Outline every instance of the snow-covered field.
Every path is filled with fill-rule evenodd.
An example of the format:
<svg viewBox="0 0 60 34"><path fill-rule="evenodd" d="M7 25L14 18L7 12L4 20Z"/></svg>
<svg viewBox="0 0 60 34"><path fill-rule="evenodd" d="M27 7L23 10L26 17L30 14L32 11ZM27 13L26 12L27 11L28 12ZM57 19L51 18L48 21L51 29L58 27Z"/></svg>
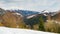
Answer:
<svg viewBox="0 0 60 34"><path fill-rule="evenodd" d="M13 28L1 27L0 28L0 34L55 34L57 33L52 33L39 31L32 30L24 29Z"/></svg>

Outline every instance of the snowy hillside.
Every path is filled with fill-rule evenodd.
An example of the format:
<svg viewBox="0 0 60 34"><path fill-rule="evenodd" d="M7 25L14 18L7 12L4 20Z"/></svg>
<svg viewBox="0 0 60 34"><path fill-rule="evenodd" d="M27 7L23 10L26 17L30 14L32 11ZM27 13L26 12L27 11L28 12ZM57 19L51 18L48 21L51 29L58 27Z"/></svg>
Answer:
<svg viewBox="0 0 60 34"><path fill-rule="evenodd" d="M56 34L54 33L45 32L39 31L30 30L24 29L20 29L16 28L18 29L14 28L10 28L4 27L0 27L0 34Z"/></svg>

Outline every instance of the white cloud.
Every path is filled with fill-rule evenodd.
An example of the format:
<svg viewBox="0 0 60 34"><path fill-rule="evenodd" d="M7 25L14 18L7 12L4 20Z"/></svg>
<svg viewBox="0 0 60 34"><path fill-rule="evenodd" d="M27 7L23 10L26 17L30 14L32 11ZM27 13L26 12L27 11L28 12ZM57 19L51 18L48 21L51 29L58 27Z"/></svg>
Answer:
<svg viewBox="0 0 60 34"><path fill-rule="evenodd" d="M60 0L0 0L0 7L5 8L5 9L24 9L25 10L26 9L26 10L36 10L39 11L39 10L49 9L50 10L56 9L56 10L59 9L59 6L60 6L59 2L60 3ZM54 5L55 3L57 3L57 6L55 7L53 5ZM52 6L53 6L53 7Z"/></svg>

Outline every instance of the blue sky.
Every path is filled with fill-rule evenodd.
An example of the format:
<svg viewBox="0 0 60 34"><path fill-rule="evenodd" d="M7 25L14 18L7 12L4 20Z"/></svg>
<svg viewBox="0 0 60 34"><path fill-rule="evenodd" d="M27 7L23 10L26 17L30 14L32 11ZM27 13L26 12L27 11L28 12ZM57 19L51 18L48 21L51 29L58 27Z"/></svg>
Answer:
<svg viewBox="0 0 60 34"><path fill-rule="evenodd" d="M39 11L46 10L51 11L55 11L60 10L60 0L0 0L0 8L7 9L19 9L26 10Z"/></svg>

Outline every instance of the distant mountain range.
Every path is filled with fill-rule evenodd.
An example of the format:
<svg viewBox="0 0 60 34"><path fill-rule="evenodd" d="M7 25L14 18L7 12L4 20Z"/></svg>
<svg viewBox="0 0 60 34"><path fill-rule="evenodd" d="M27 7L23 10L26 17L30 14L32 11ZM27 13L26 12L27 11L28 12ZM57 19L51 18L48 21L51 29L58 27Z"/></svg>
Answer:
<svg viewBox="0 0 60 34"><path fill-rule="evenodd" d="M23 15L24 16L29 16L35 14L39 14L39 12L34 11L22 10L14 10L14 11Z"/></svg>
<svg viewBox="0 0 60 34"><path fill-rule="evenodd" d="M9 11L13 11L22 15L25 17L38 14L42 14L46 15L44 14L48 15L48 14L52 16L58 13L56 12L50 12L46 10L41 11L39 12L35 11L23 10L11 10ZM4 14L6 11L6 10L0 8L0 14Z"/></svg>
<svg viewBox="0 0 60 34"><path fill-rule="evenodd" d="M46 10L41 11L39 12L35 11L23 10L12 10L14 11L21 14L26 17L29 16L39 14L46 14L47 15L48 14L52 16L58 13L56 12L50 12Z"/></svg>

